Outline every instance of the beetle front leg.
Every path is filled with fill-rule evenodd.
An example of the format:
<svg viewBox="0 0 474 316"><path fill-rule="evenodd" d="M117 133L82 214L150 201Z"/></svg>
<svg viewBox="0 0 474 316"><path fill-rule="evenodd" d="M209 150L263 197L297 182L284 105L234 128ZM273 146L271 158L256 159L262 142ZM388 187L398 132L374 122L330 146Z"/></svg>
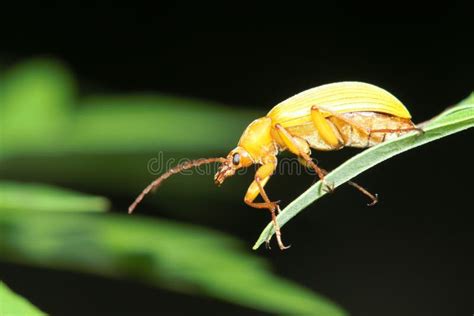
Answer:
<svg viewBox="0 0 474 316"><path fill-rule="evenodd" d="M276 167L276 164L270 163L262 166L258 169L255 175L254 181L250 185L244 198L244 202L248 205L255 208L262 209L267 209L270 211L272 218L272 222L274 227L277 240L280 249L284 250L290 247L286 246L282 243L280 227L276 219L276 211L280 211L278 204L278 201L270 201L264 189L264 187L270 178ZM259 194L263 197L264 202L253 202ZM269 240L267 240L267 245L269 244Z"/></svg>

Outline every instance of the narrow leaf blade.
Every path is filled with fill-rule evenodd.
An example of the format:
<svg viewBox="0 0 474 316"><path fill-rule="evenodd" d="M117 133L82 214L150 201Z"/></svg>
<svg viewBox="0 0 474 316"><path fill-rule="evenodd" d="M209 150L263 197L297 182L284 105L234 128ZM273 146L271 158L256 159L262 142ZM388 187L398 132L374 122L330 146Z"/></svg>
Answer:
<svg viewBox="0 0 474 316"><path fill-rule="evenodd" d="M33 316L46 315L27 300L15 293L10 289L6 286L7 285L0 280L0 315L5 316L18 316L22 315Z"/></svg>

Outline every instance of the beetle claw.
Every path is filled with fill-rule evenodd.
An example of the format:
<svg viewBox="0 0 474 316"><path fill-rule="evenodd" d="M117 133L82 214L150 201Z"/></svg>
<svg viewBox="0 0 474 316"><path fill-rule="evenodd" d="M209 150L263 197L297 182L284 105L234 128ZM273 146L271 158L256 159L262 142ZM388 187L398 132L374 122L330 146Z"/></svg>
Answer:
<svg viewBox="0 0 474 316"><path fill-rule="evenodd" d="M281 209L279 205L280 201L281 200L275 202L276 204L276 208L277 214L280 214L281 213Z"/></svg>
<svg viewBox="0 0 474 316"><path fill-rule="evenodd" d="M280 250L282 250L282 251L287 249L291 247L291 244L287 246L286 246L282 243L280 244L279 245Z"/></svg>
<svg viewBox="0 0 474 316"><path fill-rule="evenodd" d="M327 193L333 193L335 189L335 187L334 183L328 183L324 180L322 180L322 190Z"/></svg>
<svg viewBox="0 0 474 316"><path fill-rule="evenodd" d="M267 239L265 242L265 247L267 250L271 250L270 241L270 239Z"/></svg>
<svg viewBox="0 0 474 316"><path fill-rule="evenodd" d="M415 128L415 130L418 134L419 135L424 135L425 133L425 131L421 128Z"/></svg>
<svg viewBox="0 0 474 316"><path fill-rule="evenodd" d="M371 206L373 206L378 203L379 199L378 200L378 195L376 192L374 195L375 198L369 203L366 205L370 207Z"/></svg>
<svg viewBox="0 0 474 316"><path fill-rule="evenodd" d="M279 214L280 210L279 204L281 201L279 200L277 201L268 202L270 203L270 206L267 208L272 212L277 211Z"/></svg>

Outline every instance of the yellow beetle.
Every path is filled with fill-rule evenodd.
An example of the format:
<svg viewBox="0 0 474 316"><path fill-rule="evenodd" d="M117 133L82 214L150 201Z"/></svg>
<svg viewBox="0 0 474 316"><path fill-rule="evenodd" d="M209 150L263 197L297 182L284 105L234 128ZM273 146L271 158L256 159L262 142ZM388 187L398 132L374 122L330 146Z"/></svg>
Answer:
<svg viewBox="0 0 474 316"><path fill-rule="evenodd" d="M268 209L271 213L278 244L281 250L288 248L282 242L280 229L276 220L276 212L280 211L278 203L270 200L264 188L277 166L277 153L288 150L300 158L304 164L314 169L322 181L327 172L311 160L311 148L324 151L340 149L344 147L367 148L396 137L408 131L419 130L411 120L411 115L402 103L386 90L367 83L357 82L340 82L324 85L304 91L276 105L266 116L256 119L246 128L237 145L225 158L214 158L191 161L170 170L152 183L139 195L129 209L129 214L148 192L159 185L164 179L183 170L206 163L217 162L222 163L214 178L216 184L221 185L227 177L234 175L236 170L256 164L260 165L255 175L254 180L250 185L244 198L245 203L254 208ZM374 204L377 198L355 183L349 183L372 198ZM258 195L262 196L263 202L254 202ZM326 184L327 189L331 190L331 186Z"/></svg>

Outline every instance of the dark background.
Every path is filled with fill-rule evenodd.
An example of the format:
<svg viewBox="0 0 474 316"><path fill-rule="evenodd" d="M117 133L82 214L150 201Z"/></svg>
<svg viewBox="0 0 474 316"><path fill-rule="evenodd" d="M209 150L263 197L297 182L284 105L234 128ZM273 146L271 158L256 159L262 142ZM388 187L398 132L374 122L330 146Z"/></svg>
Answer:
<svg viewBox="0 0 474 316"><path fill-rule="evenodd" d="M140 4L126 8L65 6L48 8L47 4L3 11L0 50L2 66L8 66L29 57L50 56L66 62L78 77L82 93L156 91L217 101L237 107L251 107L266 112L276 103L302 90L325 83L346 80L366 81L383 87L401 99L411 111L415 122L424 121L469 95L474 88L474 50L467 8L453 2L433 11L415 10L406 22L400 18L398 10L385 3L359 13L354 9L314 5L310 8L240 7L235 3L225 8L192 8L188 6L147 6ZM259 254L269 258L278 273L331 298L356 315L470 315L474 313L473 240L472 184L472 130L427 145L392 159L358 177L358 181L381 195L381 202L376 207L366 208L364 197L345 187L311 207L284 228L284 239L294 247L285 252L259 250ZM155 315L157 305L164 314L198 311L204 313L249 314L253 311L204 298L189 297L135 284L72 273L66 273L1 264L2 278L17 291L29 298L37 305L58 314L71 314L71 305L77 314L88 315L149 313ZM224 205L208 204L230 216L195 220L191 214L185 220L227 231L242 238L250 245L267 219L238 200ZM269 193L287 203L312 183L311 177L276 177L269 186ZM335 153L314 154L325 167L333 168L357 151L351 149ZM115 197L116 208L124 207L132 197ZM31 281L48 286L31 286Z"/></svg>

